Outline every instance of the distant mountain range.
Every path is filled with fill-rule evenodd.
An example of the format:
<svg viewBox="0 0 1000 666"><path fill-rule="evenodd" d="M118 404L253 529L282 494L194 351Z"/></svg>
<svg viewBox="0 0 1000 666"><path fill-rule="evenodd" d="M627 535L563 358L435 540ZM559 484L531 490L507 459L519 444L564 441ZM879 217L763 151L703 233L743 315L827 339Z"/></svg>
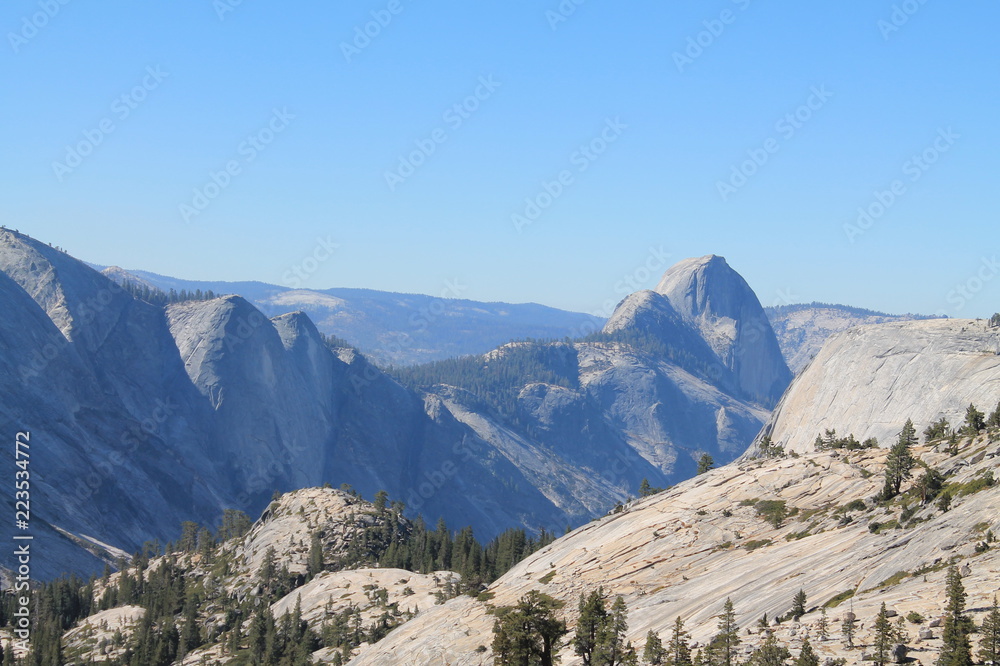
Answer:
<svg viewBox="0 0 1000 666"><path fill-rule="evenodd" d="M692 476L700 456L707 453L720 465L739 456L751 442L791 378L766 317L751 289L719 256L688 260L669 270L656 290L627 297L604 330L571 342L507 344L480 356L444 361L389 376L352 348L326 343L309 317L299 311L269 317L240 295L159 305L139 300L109 278L63 252L16 232L0 229L0 297L5 315L0 325L0 420L8 430L29 430L38 447L33 467L36 530L50 543L33 563L40 578L68 568L91 572L99 563L87 551L110 559L102 543L133 552L147 539L174 539L183 519L210 525L227 506L258 514L274 491L348 482L368 498L383 489L432 521L441 515L453 526L471 525L483 539L515 526L556 530L589 520L636 493L643 478L659 488ZM229 291L210 282L200 288Z"/></svg>
<svg viewBox="0 0 1000 666"><path fill-rule="evenodd" d="M269 317L292 311L305 312L322 333L346 339L379 364L410 365L471 354L480 354L511 340L576 338L601 329L604 319L536 304L485 303L457 298L461 291L461 285L450 287L442 297L377 291L368 289L336 288L321 290L295 289L258 282L190 281L159 275L145 271L90 265L119 283L127 280L163 291L212 291L218 295L238 294Z"/></svg>

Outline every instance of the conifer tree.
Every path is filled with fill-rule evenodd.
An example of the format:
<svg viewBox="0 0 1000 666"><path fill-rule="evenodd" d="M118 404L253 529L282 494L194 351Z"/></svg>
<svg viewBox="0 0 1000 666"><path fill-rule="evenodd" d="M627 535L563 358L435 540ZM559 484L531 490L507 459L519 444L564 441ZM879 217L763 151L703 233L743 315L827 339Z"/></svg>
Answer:
<svg viewBox="0 0 1000 666"><path fill-rule="evenodd" d="M727 596L717 627L719 633L713 638L713 642L717 644L719 650L718 661L719 666L732 666L736 665L737 648L740 643L739 632L732 600Z"/></svg>
<svg viewBox="0 0 1000 666"><path fill-rule="evenodd" d="M985 415L972 404L970 404L966 412L965 423L963 427L963 433L971 437L975 436L982 430L986 428L986 420Z"/></svg>
<svg viewBox="0 0 1000 666"><path fill-rule="evenodd" d="M693 666L691 653L688 641L689 634L684 628L683 621L679 615L675 620L668 651L667 658L667 662L668 666Z"/></svg>
<svg viewBox="0 0 1000 666"><path fill-rule="evenodd" d="M602 632L607 620L606 599L602 586L588 595L581 593L579 605L579 615L576 632L573 640L574 652L582 658L585 666L590 666L592 662L592 657L602 638Z"/></svg>
<svg viewBox="0 0 1000 666"><path fill-rule="evenodd" d="M856 620L853 612L849 612L845 617L842 624L842 631L845 641L846 647L850 650L854 645L853 641L856 634Z"/></svg>
<svg viewBox="0 0 1000 666"><path fill-rule="evenodd" d="M324 571L325 566L323 548L322 542L318 533L314 533L311 538L310 550L308 558L307 575L310 580L320 573Z"/></svg>
<svg viewBox="0 0 1000 666"><path fill-rule="evenodd" d="M989 612L984 619L981 630L981 634L979 656L980 661L985 664L993 663L996 666L1000 663L1000 609L998 609L996 594L994 595L992 605Z"/></svg>
<svg viewBox="0 0 1000 666"><path fill-rule="evenodd" d="M885 483L882 493L882 498L887 500L899 494L903 482L911 476L911 469L915 463L909 448L917 443L916 432L911 419L907 419L896 443L891 449L886 460Z"/></svg>
<svg viewBox="0 0 1000 666"><path fill-rule="evenodd" d="M794 620L797 621L806 613L805 605L807 600L804 590L800 588L800 590L794 595L791 613Z"/></svg>
<svg viewBox="0 0 1000 666"><path fill-rule="evenodd" d="M885 666L892 646L893 632L892 626L888 618L886 606L883 601L874 624L875 636L873 645L874 651L874 661L877 666Z"/></svg>
<svg viewBox="0 0 1000 666"><path fill-rule="evenodd" d="M829 627L826 607L824 606L820 610L821 615L817 627L817 632L820 640L825 641L829 639Z"/></svg>
<svg viewBox="0 0 1000 666"><path fill-rule="evenodd" d="M699 475L703 474L715 468L715 462L712 456L705 452L699 459L696 474Z"/></svg>
<svg viewBox="0 0 1000 666"><path fill-rule="evenodd" d="M785 661L790 658L790 653L786 646L779 644L775 635L771 632L767 632L767 636L763 644L752 653L748 663L749 666L784 666Z"/></svg>
<svg viewBox="0 0 1000 666"><path fill-rule="evenodd" d="M530 590L515 607L499 608L494 626L493 653L497 666L550 666L554 663L561 639L567 632L566 625L554 615L561 604L556 600L536 590Z"/></svg>
<svg viewBox="0 0 1000 666"><path fill-rule="evenodd" d="M969 635L972 628L971 619L964 613L967 596L962 581L961 574L956 566L950 566L946 578L946 612L942 634L942 648L936 666L971 666L972 662Z"/></svg>
<svg viewBox="0 0 1000 666"><path fill-rule="evenodd" d="M666 658L667 652L663 645L661 640L656 632L650 629L647 634L646 640L643 652L643 658L645 662L651 666L661 666Z"/></svg>
<svg viewBox="0 0 1000 666"><path fill-rule="evenodd" d="M819 658L818 656L812 647L807 635L803 640L803 644L800 653L794 662L794 666L819 666Z"/></svg>

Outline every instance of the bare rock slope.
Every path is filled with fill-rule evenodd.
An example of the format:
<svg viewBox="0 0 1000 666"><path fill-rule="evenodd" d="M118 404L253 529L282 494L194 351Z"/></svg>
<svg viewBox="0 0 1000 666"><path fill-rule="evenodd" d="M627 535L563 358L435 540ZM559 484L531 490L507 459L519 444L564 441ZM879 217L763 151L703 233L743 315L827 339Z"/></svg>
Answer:
<svg viewBox="0 0 1000 666"><path fill-rule="evenodd" d="M890 323L852 328L831 338L809 366L795 379L762 432L770 437L774 444L799 452L812 450L816 436L826 429L835 429L840 436L852 434L860 441L873 436L883 443L891 442L907 418L912 419L920 433L932 422L944 416L954 427L962 424L967 406L972 403L987 413L995 407L1000 396L1000 330L981 320L925 320Z"/></svg>
<svg viewBox="0 0 1000 666"><path fill-rule="evenodd" d="M777 637L795 652L807 635L820 655L857 661L861 650L848 650L841 635L841 623L848 606L860 619L856 645L871 645L873 620L882 601L899 614L919 613L926 620L911 627L910 648L922 663L931 663L940 648L940 631L927 623L941 615L944 604L944 568L951 563L962 565L973 616L979 621L1000 581L1000 549L985 544L986 534L999 530L1000 486L984 483L986 473L996 469L1000 445L987 436L964 442L957 457L922 446L915 452L927 464L946 473L957 498L949 512L908 499L909 515L903 518L903 502L880 505L873 500L880 489L885 450L869 450L844 454L834 451L735 464L704 474L577 530L523 561L490 587L482 602L464 596L425 611L350 662L358 666L398 664L490 664L493 617L489 608L510 605L534 588L565 602L564 616L573 626L579 595L603 586L610 595L622 595L629 610L628 638L640 647L650 629L667 641L675 617L682 617L695 642L703 644L716 632L717 617L727 596L735 606L745 654L763 641L755 626L765 612L770 619L789 612L796 591L806 592L808 613L799 621L778 626ZM828 640L820 637L820 607L828 604ZM767 512L780 502L788 514L777 521ZM563 664L581 664L568 648L562 649ZM920 629L929 630L931 638L917 638Z"/></svg>

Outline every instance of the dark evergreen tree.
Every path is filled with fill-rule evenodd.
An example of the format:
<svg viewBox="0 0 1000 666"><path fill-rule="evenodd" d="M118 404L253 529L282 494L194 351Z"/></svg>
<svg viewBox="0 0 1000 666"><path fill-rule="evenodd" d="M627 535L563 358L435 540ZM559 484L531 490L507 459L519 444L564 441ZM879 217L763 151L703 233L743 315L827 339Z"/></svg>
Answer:
<svg viewBox="0 0 1000 666"><path fill-rule="evenodd" d="M675 620L668 649L667 660L666 662L667 666L693 666L689 643L688 641L689 635L684 628L683 621L679 615Z"/></svg>
<svg viewBox="0 0 1000 666"><path fill-rule="evenodd" d="M565 623L557 618L555 613L561 605L558 601L536 590L530 590L515 606L498 609L494 626L493 655L498 666L552 666L562 638L567 632Z"/></svg>
<svg viewBox="0 0 1000 666"><path fill-rule="evenodd" d="M798 621L806 612L805 606L807 599L806 595L803 589L801 589L794 595L792 605L791 614L794 620Z"/></svg>
<svg viewBox="0 0 1000 666"><path fill-rule="evenodd" d="M643 658L645 662L651 666L661 666L666 658L667 652L663 645L661 640L656 632L650 629L647 634L643 652Z"/></svg>
<svg viewBox="0 0 1000 666"><path fill-rule="evenodd" d="M307 574L308 579L311 579L320 573L324 571L325 565L322 541L318 533L314 533L311 538L310 550L308 555Z"/></svg>
<svg viewBox="0 0 1000 666"><path fill-rule="evenodd" d="M886 460L885 477L885 483L882 493L882 498L887 500L899 494L903 482L911 476L911 469L914 463L910 447L916 444L916 432L911 419L907 419L896 443L891 449Z"/></svg>
<svg viewBox="0 0 1000 666"><path fill-rule="evenodd" d="M965 435L973 437L986 428L986 416L971 403L966 410L965 422L962 430Z"/></svg>
<svg viewBox="0 0 1000 666"><path fill-rule="evenodd" d="M945 616L942 634L942 646L936 666L971 666L972 662L969 634L973 627L971 620L965 613L965 606L967 597L962 580L961 574L956 566L950 566L946 578L946 600Z"/></svg>
<svg viewBox="0 0 1000 666"><path fill-rule="evenodd" d="M874 626L875 635L873 645L874 654L873 657L876 666L885 666L893 643L893 628L888 618L886 606L883 601L875 621Z"/></svg>
<svg viewBox="0 0 1000 666"><path fill-rule="evenodd" d="M799 654L794 661L794 666L819 666L820 661L818 656L812 647L807 635L804 639L802 647Z"/></svg>
<svg viewBox="0 0 1000 666"><path fill-rule="evenodd" d="M752 653L748 662L748 666L784 666L786 660L788 660L791 656L787 647L779 643L772 632L768 632L763 644Z"/></svg>
<svg viewBox="0 0 1000 666"><path fill-rule="evenodd" d="M982 624L980 641L979 660L984 664L1000 665L1000 609L997 604L997 597L994 595L991 607Z"/></svg>
<svg viewBox="0 0 1000 666"><path fill-rule="evenodd" d="M699 459L696 474L699 475L703 474L715 468L715 462L712 456L707 453L703 453Z"/></svg>
<svg viewBox="0 0 1000 666"><path fill-rule="evenodd" d="M737 648L740 643L739 630L736 620L735 611L731 599L727 597L717 626L718 632L712 641L717 644L719 651L717 665L722 666L734 666L737 662Z"/></svg>

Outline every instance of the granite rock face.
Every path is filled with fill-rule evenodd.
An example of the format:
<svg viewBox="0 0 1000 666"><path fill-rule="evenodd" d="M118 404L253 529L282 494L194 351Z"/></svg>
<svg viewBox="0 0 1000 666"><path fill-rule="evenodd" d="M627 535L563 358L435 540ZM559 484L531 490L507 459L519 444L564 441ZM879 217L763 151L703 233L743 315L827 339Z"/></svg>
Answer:
<svg viewBox="0 0 1000 666"><path fill-rule="evenodd" d="M833 335L856 326L933 318L919 315L894 315L841 305L817 303L770 306L765 309L782 351L793 373L798 374L820 350L827 339Z"/></svg>
<svg viewBox="0 0 1000 666"><path fill-rule="evenodd" d="M702 452L725 464L744 451L768 416L768 399L756 391L788 373L780 357L768 355L772 332L753 340L760 308L742 280L719 258L684 263L668 272L668 295L644 291L624 301L608 331L626 336L548 345L546 357L553 373L572 379L565 385L514 376L515 418L503 415L464 389L446 385L407 389L352 348L329 346L310 319L299 312L268 317L242 296L230 295L160 307L134 298L114 281L64 253L16 232L0 229L0 301L6 315L0 325L0 414L13 431L28 428L39 445L35 461L38 528L53 538L37 562L39 578L66 571L91 572L118 554L101 543L133 552L145 541L176 539L182 520L214 525L224 507L261 512L274 491L348 482L367 498L382 490L432 521L441 515L455 528L470 524L484 540L514 526L555 531L595 518L636 493L642 479L661 487L690 477ZM516 342L484 355L483 364L498 361L517 347Z"/></svg>
<svg viewBox="0 0 1000 666"><path fill-rule="evenodd" d="M860 441L874 436L885 446L891 444L908 418L913 420L918 433L941 417L947 418L954 428L962 424L967 406L972 403L987 414L995 408L1000 398L1000 328L991 328L986 321L951 319L896 322L853 328L833 336L809 365L793 382L762 433L770 436L773 443L799 452L812 451L816 437L827 429L835 429L839 436L853 435Z"/></svg>
<svg viewBox="0 0 1000 666"><path fill-rule="evenodd" d="M753 291L741 276L728 265L724 258L714 255L684 260L667 270L655 290L666 297L683 319L698 328L703 338L713 350L723 365L735 375L739 387L745 394L771 406L780 398L792 377L765 312Z"/></svg>
<svg viewBox="0 0 1000 666"><path fill-rule="evenodd" d="M841 623L849 607L831 600L848 598L859 622L855 645L871 645L874 619L882 602L900 616L915 612L927 618L938 617L944 608L946 567L951 559L967 566L964 582L975 621L980 622L1000 581L1000 549L976 550L984 532L999 529L1000 485L960 497L950 511L942 513L934 504L913 506L912 521L900 520L902 507L873 502L881 487L886 452L875 448L846 455L833 451L800 454L798 458L769 459L731 465L700 475L660 494L632 503L619 513L583 526L529 557L489 587L488 603L463 596L426 610L375 645L361 651L352 664L363 666L399 664L493 664L489 651L494 617L489 609L511 605L534 588L565 603L561 616L574 628L578 599L602 586L611 599L621 594L629 610L627 640L640 647L651 629L667 643L675 618L681 617L693 640L704 646L717 631L718 616L727 597L733 601L743 649L748 652L765 640L756 625L765 612L770 619L788 613L799 589L807 593L806 614L797 622L785 622L771 629L795 654L806 636L821 658L856 658L858 650L848 651L841 634ZM1000 444L985 436L962 442L957 457L920 445L914 453L961 485L996 468ZM762 501L784 502L788 514L776 527L757 509ZM920 660L930 664L941 648L940 639L921 639ZM820 636L821 606L832 601L827 614L828 639ZM566 666L581 664L569 646L560 653ZM892 521L907 523L896 529Z"/></svg>

